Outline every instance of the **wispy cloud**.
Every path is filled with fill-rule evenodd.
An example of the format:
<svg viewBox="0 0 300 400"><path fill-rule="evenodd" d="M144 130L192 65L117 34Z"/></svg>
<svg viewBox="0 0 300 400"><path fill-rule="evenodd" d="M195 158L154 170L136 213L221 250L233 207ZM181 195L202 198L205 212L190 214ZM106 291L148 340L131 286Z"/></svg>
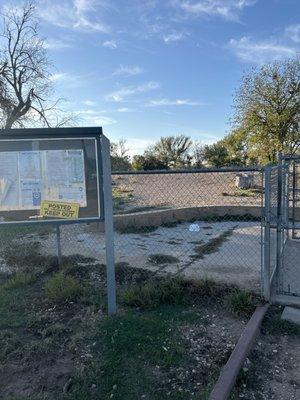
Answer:
<svg viewBox="0 0 300 400"><path fill-rule="evenodd" d="M112 75L115 76L131 76L138 75L142 73L143 73L143 69L141 67L137 66L128 66L120 65L113 73Z"/></svg>
<svg viewBox="0 0 300 400"><path fill-rule="evenodd" d="M106 95L105 98L106 101L118 102L122 102L123 101L129 97L143 93L155 90L161 87L159 83L154 81L151 81L144 84L136 86L132 86L124 87Z"/></svg>
<svg viewBox="0 0 300 400"><path fill-rule="evenodd" d="M245 62L255 63L259 64L264 63L270 61L292 57L297 54L297 50L293 47L281 44L278 41L274 40L256 41L248 37L243 37L239 39L230 39L229 46L239 59Z"/></svg>
<svg viewBox="0 0 300 400"><path fill-rule="evenodd" d="M86 125L95 126L102 126L111 125L117 123L115 119L105 116L102 115L103 112L90 109L86 109L88 110L78 110L74 112L74 113L79 120Z"/></svg>
<svg viewBox="0 0 300 400"><path fill-rule="evenodd" d="M102 44L103 47L108 48L113 50L117 49L118 45L117 47L117 42L114 40L106 40L108 41L104 41Z"/></svg>
<svg viewBox="0 0 300 400"><path fill-rule="evenodd" d="M83 105L90 106L95 106L97 103L96 102L92 100L86 99L87 100L83 100L82 103Z"/></svg>
<svg viewBox="0 0 300 400"><path fill-rule="evenodd" d="M138 154L142 154L148 147L154 143L154 140L150 140L137 138L128 138L126 144L129 149L129 150L128 154L131 156Z"/></svg>
<svg viewBox="0 0 300 400"><path fill-rule="evenodd" d="M61 50L74 47L74 43L71 43L71 42L59 39L52 38L48 38L44 43L46 49L53 50Z"/></svg>
<svg viewBox="0 0 300 400"><path fill-rule="evenodd" d="M300 24L295 24L287 27L285 31L286 35L294 42L296 43L300 43Z"/></svg>
<svg viewBox="0 0 300 400"><path fill-rule="evenodd" d="M120 107L122 108L118 108L117 111L117 112L121 113L125 113L133 111L132 110L126 107Z"/></svg>
<svg viewBox="0 0 300 400"><path fill-rule="evenodd" d="M108 33L110 30L108 26L98 17L101 11L102 1L100 0L70 0L62 2L56 2L52 0L44 0L38 2L38 11L40 18L53 25L64 28L69 28L79 30L85 32L99 32Z"/></svg>
<svg viewBox="0 0 300 400"><path fill-rule="evenodd" d="M74 75L69 73L62 72L58 72L58 73L53 74L50 76L50 80L56 84L61 85L64 87L73 88L78 88L84 85L84 81L87 76Z"/></svg>
<svg viewBox="0 0 300 400"><path fill-rule="evenodd" d="M254 5L257 0L199 0L195 1L187 0L174 0L172 3L188 14L196 17L201 16L216 16L221 17L228 20L234 20L238 19L240 13L245 7Z"/></svg>
<svg viewBox="0 0 300 400"><path fill-rule="evenodd" d="M175 42L179 41L185 38L188 35L184 32L172 32L174 33L167 34L163 36L163 41L168 44L168 43Z"/></svg>
<svg viewBox="0 0 300 400"><path fill-rule="evenodd" d="M152 100L148 103L145 105L151 107L170 106L199 106L204 105L204 103L196 102L197 101L192 101L188 99L178 99L172 100L165 98L162 99Z"/></svg>

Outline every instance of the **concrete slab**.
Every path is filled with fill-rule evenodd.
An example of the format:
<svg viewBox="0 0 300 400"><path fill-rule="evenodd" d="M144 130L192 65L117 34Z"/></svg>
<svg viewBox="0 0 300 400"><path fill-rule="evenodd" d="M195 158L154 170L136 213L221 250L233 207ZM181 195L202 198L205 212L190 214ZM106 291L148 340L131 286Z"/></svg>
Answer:
<svg viewBox="0 0 300 400"><path fill-rule="evenodd" d="M281 319L284 320L300 325L300 309L298 308L287 306L286 306L282 314Z"/></svg>
<svg viewBox="0 0 300 400"><path fill-rule="evenodd" d="M207 278L220 282L235 284L242 288L260 293L261 232L260 222L242 221L207 222L200 219L192 223L184 222L173 227L159 227L156 231L145 233L134 233L122 234L115 232L116 262L125 262L135 268L141 268L173 275L181 275L191 279ZM105 263L105 245L103 235L99 232L86 230L82 227L63 227L61 231L61 246L64 255L73 255L78 254L88 257L96 258L100 263ZM35 238L41 242L41 250L47 254L55 254L56 239L54 233L43 239ZM211 243L216 239L221 238L225 234L226 238L220 240L213 250L202 256L194 257L199 246ZM158 255L172 256L176 261L156 264L149 262L149 256Z"/></svg>

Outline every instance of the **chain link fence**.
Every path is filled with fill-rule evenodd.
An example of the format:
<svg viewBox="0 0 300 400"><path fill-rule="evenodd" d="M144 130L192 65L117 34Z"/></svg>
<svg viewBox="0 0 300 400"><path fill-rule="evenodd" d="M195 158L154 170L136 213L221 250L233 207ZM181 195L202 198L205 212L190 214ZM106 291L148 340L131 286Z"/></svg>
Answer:
<svg viewBox="0 0 300 400"><path fill-rule="evenodd" d="M260 292L261 242L261 215L263 184L263 177L261 170L229 170L206 170L181 172L169 171L113 174L113 185L115 240L116 274L118 288L128 287L131 283L145 282L154 277L167 276L195 279L208 279L237 285L248 290ZM103 228L100 223L61 225L59 231L61 240L57 241L57 226L1 227L0 245L1 271L13 272L15 268L60 270L57 261L61 253L62 268L80 279L84 271L88 271L95 283L105 292L106 277L105 266L105 246Z"/></svg>

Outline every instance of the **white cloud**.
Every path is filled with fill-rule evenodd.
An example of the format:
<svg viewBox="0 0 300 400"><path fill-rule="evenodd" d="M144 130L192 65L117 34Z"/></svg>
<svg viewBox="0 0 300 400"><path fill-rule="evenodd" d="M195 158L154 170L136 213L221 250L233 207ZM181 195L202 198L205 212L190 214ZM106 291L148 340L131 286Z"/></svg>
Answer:
<svg viewBox="0 0 300 400"><path fill-rule="evenodd" d="M238 19L239 14L245 7L250 6L255 4L257 0L199 0L195 1L185 0L175 0L174 4L175 4L188 14L195 16L217 16L221 17L225 19L232 20Z"/></svg>
<svg viewBox="0 0 300 400"><path fill-rule="evenodd" d="M186 37L186 33L182 32L172 32L174 33L167 34L163 36L163 39L165 43L167 43L179 41Z"/></svg>
<svg viewBox="0 0 300 400"><path fill-rule="evenodd" d="M148 147L154 143L154 141L152 140L143 139L135 138L127 138L127 140L126 145L129 149L128 153L130 157L131 156L138 154L142 154Z"/></svg>
<svg viewBox="0 0 300 400"><path fill-rule="evenodd" d="M94 101L87 99L85 100L83 100L82 103L83 104L87 106L95 106L97 103Z"/></svg>
<svg viewBox="0 0 300 400"><path fill-rule="evenodd" d="M73 47L73 43L69 42L59 39L50 38L46 40L45 40L44 44L46 49L53 50L60 50Z"/></svg>
<svg viewBox="0 0 300 400"><path fill-rule="evenodd" d="M84 83L86 76L74 75L68 73L62 72L57 72L59 73L52 74L50 78L50 80L56 84L61 85L63 85L63 87L74 88L78 88L84 85Z"/></svg>
<svg viewBox="0 0 300 400"><path fill-rule="evenodd" d="M144 71L138 66L128 66L120 65L113 73L112 75L115 76L132 76L141 74Z"/></svg>
<svg viewBox="0 0 300 400"><path fill-rule="evenodd" d="M121 102L125 99L131 96L155 90L159 88L160 84L159 83L154 81L151 81L144 84L137 86L132 86L124 87L109 94L105 96L106 101Z"/></svg>
<svg viewBox="0 0 300 400"><path fill-rule="evenodd" d="M54 82L63 81L67 80L69 76L68 75L67 73L56 73L52 75L51 74L50 80Z"/></svg>
<svg viewBox="0 0 300 400"><path fill-rule="evenodd" d="M239 39L231 39L229 43L229 47L233 50L237 57L243 61L247 62L261 64L270 61L292 57L297 54L297 50L292 47L283 45L274 40L259 41L255 41L248 37L243 37Z"/></svg>
<svg viewBox="0 0 300 400"><path fill-rule="evenodd" d="M116 49L117 49L118 45L117 47L117 42L114 40L106 40L108 41L104 41L102 44L102 46L113 50Z"/></svg>
<svg viewBox="0 0 300 400"><path fill-rule="evenodd" d="M290 25L290 26L286 28L285 32L288 37L294 42L296 43L300 43L300 24L293 24L295 25Z"/></svg>
<svg viewBox="0 0 300 400"><path fill-rule="evenodd" d="M93 126L104 126L111 125L117 123L117 121L112 118L105 116L102 115L102 111L97 111L89 109L85 110L78 110L74 112L76 116L83 124Z"/></svg>
<svg viewBox="0 0 300 400"><path fill-rule="evenodd" d="M146 105L151 107L168 106L185 106L183 105L192 106L199 106L204 105L203 103L192 101L188 99L178 99L172 100L164 98L163 99L153 100L152 100L148 103Z"/></svg>
<svg viewBox="0 0 300 400"><path fill-rule="evenodd" d="M101 0L70 0L62 2L56 2L52 0L44 0L38 2L38 11L40 18L53 25L64 28L69 28L79 30L85 32L99 32L108 33L109 29L107 25L100 21L99 16L102 4Z"/></svg>
<svg viewBox="0 0 300 400"><path fill-rule="evenodd" d="M122 108L119 108L118 107L117 112L124 113L132 111L128 108L126 107L120 107Z"/></svg>

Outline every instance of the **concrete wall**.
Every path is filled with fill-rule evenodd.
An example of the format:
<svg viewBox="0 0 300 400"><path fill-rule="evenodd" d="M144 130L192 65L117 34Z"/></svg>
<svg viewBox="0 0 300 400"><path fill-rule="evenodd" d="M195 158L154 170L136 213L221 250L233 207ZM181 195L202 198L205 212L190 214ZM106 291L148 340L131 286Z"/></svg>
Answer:
<svg viewBox="0 0 300 400"><path fill-rule="evenodd" d="M159 226L166 223L184 221L190 221L194 219L201 219L206 217L215 216L225 217L225 215L238 216L249 216L256 218L261 218L261 207L257 206L210 206L208 207L182 208L162 210L144 212L132 213L133 214L114 215L114 226L116 230L122 230L132 226L136 227L151 226ZM102 226L99 227L102 231Z"/></svg>

